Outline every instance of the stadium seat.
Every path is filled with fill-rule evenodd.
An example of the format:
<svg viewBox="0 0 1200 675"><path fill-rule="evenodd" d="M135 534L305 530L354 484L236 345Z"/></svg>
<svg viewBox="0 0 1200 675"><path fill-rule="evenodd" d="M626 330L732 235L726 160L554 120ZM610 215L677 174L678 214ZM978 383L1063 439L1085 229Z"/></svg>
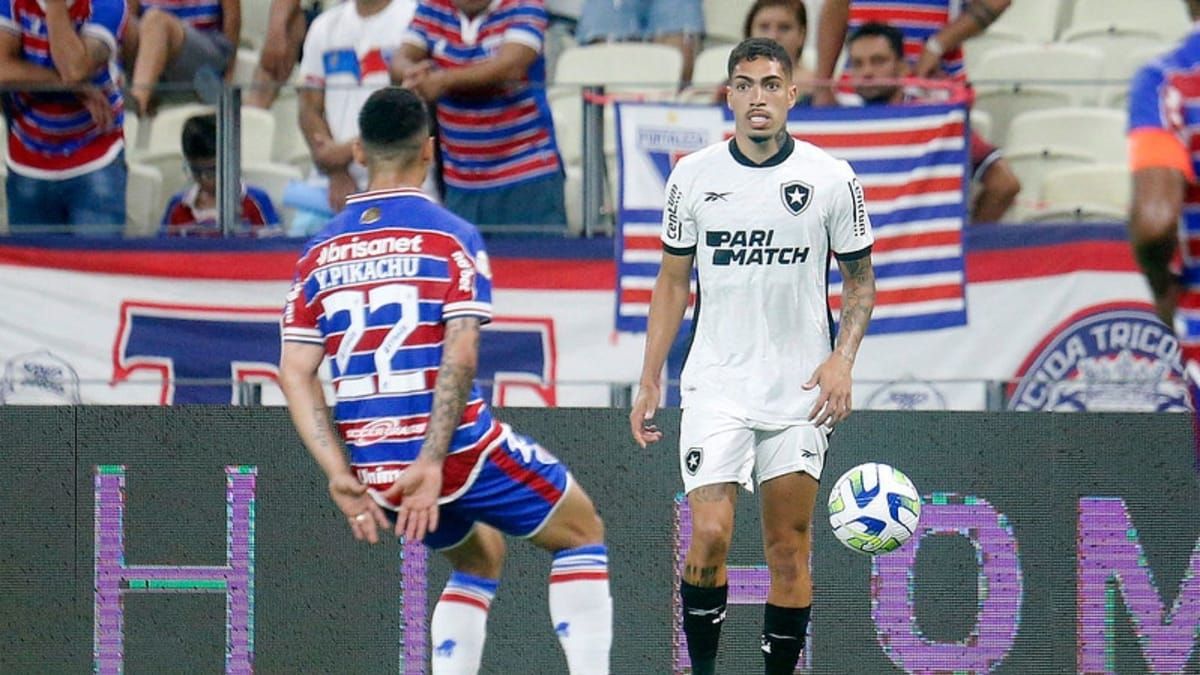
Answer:
<svg viewBox="0 0 1200 675"><path fill-rule="evenodd" d="M583 226L583 201L582 194L583 190L582 169L577 165L567 165L565 169L565 178L564 193L567 222L567 233L573 235L581 233Z"/></svg>
<svg viewBox="0 0 1200 675"><path fill-rule="evenodd" d="M1061 35L1066 29L1074 12L1075 0L1060 0L1057 17L1055 24L1055 36Z"/></svg>
<svg viewBox="0 0 1200 675"><path fill-rule="evenodd" d="M141 144L143 140L140 136L142 128L139 117L131 112L127 110L123 116L123 132L126 157L130 159L135 158L143 148Z"/></svg>
<svg viewBox="0 0 1200 675"><path fill-rule="evenodd" d="M1156 35L1166 41L1173 42L1183 37L1190 29L1192 23L1187 11L1186 3L1179 0L1075 0L1071 18L1064 32L1064 36L1081 34L1091 31L1103 31L1145 33Z"/></svg>
<svg viewBox="0 0 1200 675"><path fill-rule="evenodd" d="M666 45L646 43L613 43L581 46L563 50L556 67L555 84L560 85L604 85L612 92L664 93L672 97L679 88L682 63L682 56L676 48Z"/></svg>
<svg viewBox="0 0 1200 675"><path fill-rule="evenodd" d="M980 64L989 53L998 49L1029 44L1022 36L1005 33L993 33L989 31L965 41L963 47L965 68L968 74L974 75Z"/></svg>
<svg viewBox="0 0 1200 675"><path fill-rule="evenodd" d="M1131 174L1125 164L1106 163L1079 167L1058 169L1047 174L1044 179L1037 210L1030 214L1029 218L1041 221L1053 220L1057 217L1077 215L1090 219L1105 218L1124 222L1128 216L1132 191Z"/></svg>
<svg viewBox="0 0 1200 675"><path fill-rule="evenodd" d="M164 203L162 175L157 168L144 164L132 163L128 165L126 204L126 222L124 231L125 237L137 237L152 236L157 233L162 216Z"/></svg>
<svg viewBox="0 0 1200 675"><path fill-rule="evenodd" d="M294 215L294 209L283 207L283 195L289 182L303 180L304 176L298 168L293 165L267 162L251 162L244 165L242 171L242 178L245 183L259 187L267 192L282 220L281 224L286 228L290 223Z"/></svg>
<svg viewBox="0 0 1200 675"><path fill-rule="evenodd" d="M711 91L713 87L724 84L727 79L727 66L729 55L733 47L729 43L706 48L697 56L693 71L692 83Z"/></svg>
<svg viewBox="0 0 1200 675"><path fill-rule="evenodd" d="M268 30L269 20L269 7L271 3L266 0L249 0L241 3L241 28L240 43L255 50L261 50Z"/></svg>
<svg viewBox="0 0 1200 675"><path fill-rule="evenodd" d="M1073 107L1028 112L1020 115L1012 121L1007 138L1007 151L1012 152L1027 148L1061 148L1080 152L1099 162L1125 163L1127 157L1126 136L1127 116L1124 112L1100 108L1087 108Z"/></svg>
<svg viewBox="0 0 1200 675"><path fill-rule="evenodd" d="M705 37L711 43L736 43L742 40L744 25L747 13L753 4L753 0L704 0L703 7L705 26ZM810 29L809 38L815 41L816 33L813 28L816 23L816 17L810 14L809 19Z"/></svg>
<svg viewBox="0 0 1200 675"><path fill-rule="evenodd" d="M162 108L149 122L150 126L147 142L146 151L150 154L161 154L167 152L180 153L181 132L186 121L192 116L215 112L215 107L201 104L184 104Z"/></svg>
<svg viewBox="0 0 1200 675"><path fill-rule="evenodd" d="M241 159L243 163L250 162L271 162L273 155L273 147L275 132L276 119L270 111L250 106L242 106L241 111Z"/></svg>
<svg viewBox="0 0 1200 675"><path fill-rule="evenodd" d="M161 215L168 199L189 184L190 178L187 173L183 156L179 149L156 152L148 151L140 155L137 160L137 164L155 169L159 174L161 182L161 188L160 197L153 210L157 212L157 218Z"/></svg>
<svg viewBox="0 0 1200 675"><path fill-rule="evenodd" d="M1053 44L1040 46L1033 45L1002 48L988 53L972 74L976 90L976 107L990 114L993 122L992 143L1005 145L1009 124L1016 115L1027 111L1075 105L1095 100L1096 84L1100 77L1102 57L1098 50L1083 46Z"/></svg>
<svg viewBox="0 0 1200 675"><path fill-rule="evenodd" d="M1014 119L1009 130L1005 156L1009 164L1021 183L1022 189L1015 206L1015 217L1035 212L1040 208L1042 185L1047 175L1055 170L1085 166L1100 162L1124 163L1126 154L1125 132L1126 116L1119 111L1093 108L1067 108L1026 112Z"/></svg>
<svg viewBox="0 0 1200 675"><path fill-rule="evenodd" d="M257 67L259 56L259 51L242 48L237 50L232 83L236 85L245 86L253 83L253 75Z"/></svg>
<svg viewBox="0 0 1200 675"><path fill-rule="evenodd" d="M1141 67L1171 47L1160 42L1116 54L1113 58L1106 58L1102 76L1105 83L1100 95L1100 103L1106 107L1123 110L1127 108L1129 86L1134 75Z"/></svg>
<svg viewBox="0 0 1200 675"><path fill-rule="evenodd" d="M164 109L151 120L146 150L147 155L181 154L181 132L187 120L196 115L214 112L214 107L197 104L189 104ZM271 161L275 130L275 119L271 112L247 106L241 110L242 146L242 161Z"/></svg>
<svg viewBox="0 0 1200 675"><path fill-rule="evenodd" d="M582 156L582 110L577 91L573 88L554 88L548 91L548 100L552 116L557 144L564 164L578 166Z"/></svg>
<svg viewBox="0 0 1200 675"><path fill-rule="evenodd" d="M966 42L968 47L978 38L998 35L1014 41L1038 44L1054 42L1057 32L1057 24L1062 0L1012 0L1011 4L999 18L987 28L986 32Z"/></svg>
<svg viewBox="0 0 1200 675"><path fill-rule="evenodd" d="M291 87L283 87L270 110L275 119L274 136L272 147L272 160L278 162L295 163L290 161L302 153L304 158L309 156L309 150L299 125L299 114L298 99L295 89Z"/></svg>
<svg viewBox="0 0 1200 675"><path fill-rule="evenodd" d="M1101 78L1105 81L1100 93L1101 99L1112 86L1110 75L1126 66L1129 60L1129 55L1134 53L1143 54L1149 51L1160 52L1166 48L1163 38L1151 32L1142 30L1134 31L1121 31L1083 28L1067 30L1062 39L1063 43L1090 46L1100 50L1102 54Z"/></svg>
<svg viewBox="0 0 1200 675"><path fill-rule="evenodd" d="M992 120L990 114L985 111L973 108L970 112L970 120L971 130L983 138L990 141L992 128Z"/></svg>

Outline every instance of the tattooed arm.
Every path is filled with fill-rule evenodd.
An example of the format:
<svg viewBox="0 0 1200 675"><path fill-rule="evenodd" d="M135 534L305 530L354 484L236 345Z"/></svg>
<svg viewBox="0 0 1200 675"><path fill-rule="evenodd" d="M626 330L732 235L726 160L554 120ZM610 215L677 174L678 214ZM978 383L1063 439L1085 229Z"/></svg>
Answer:
<svg viewBox="0 0 1200 675"><path fill-rule="evenodd" d="M374 543L378 542L377 525L387 528L389 524L381 509L367 493L366 489L351 472L345 453L333 428L323 389L318 377L318 371L324 356L323 345L285 341L282 348L279 382L286 397L291 418L305 446L326 474L331 497L347 519L356 538Z"/></svg>
<svg viewBox="0 0 1200 675"><path fill-rule="evenodd" d="M470 395L477 366L481 322L475 317L453 318L446 322L442 359L436 382L430 419L428 423L422 448L416 461L403 471L398 479L385 493L384 497L392 503L400 502L397 512L396 534L405 536L410 540L418 540L438 528L438 500L441 495L442 466Z"/></svg>
<svg viewBox="0 0 1200 675"><path fill-rule="evenodd" d="M452 436L459 425L472 388L477 366L480 335L480 323L477 317L451 319L446 323L443 355L435 386L431 415L419 458L423 460L441 462L447 454Z"/></svg>
<svg viewBox="0 0 1200 675"><path fill-rule="evenodd" d="M831 355L820 365L804 388L809 389L820 386L820 394L808 418L818 425L835 424L847 418L851 411L851 371L860 344L866 332L875 302L875 278L869 254L858 257L839 259L838 264L843 278L841 310L837 343Z"/></svg>
<svg viewBox="0 0 1200 675"><path fill-rule="evenodd" d="M876 291L874 273L870 255L851 260L838 260L839 268L843 279L841 308L835 353L841 356L850 364L854 363L858 349L867 329L874 308Z"/></svg>

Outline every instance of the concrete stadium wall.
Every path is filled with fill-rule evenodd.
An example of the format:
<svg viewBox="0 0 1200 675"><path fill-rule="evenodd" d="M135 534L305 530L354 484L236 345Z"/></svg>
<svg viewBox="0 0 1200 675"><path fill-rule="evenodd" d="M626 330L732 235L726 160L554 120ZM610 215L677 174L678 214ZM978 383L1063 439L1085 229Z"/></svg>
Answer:
<svg viewBox="0 0 1200 675"><path fill-rule="evenodd" d="M356 544L328 499L322 475L303 449L282 409L201 407L0 407L8 469L0 480L0 672L299 672L422 673L428 658L426 621L448 570L418 546ZM1186 416L859 412L834 436L816 516L814 621L805 673L962 672L1031 673L1092 672L1200 672L1200 492ZM499 414L566 460L597 503L607 523L616 614L613 673L675 673L683 662L675 629L674 586L682 529L676 454L677 410L661 413L667 439L645 452L630 442L623 410L511 409ZM826 525L827 485L847 468L863 461L884 461L904 469L926 497L920 538L891 555L872 560L839 546ZM484 673L565 673L546 610L547 555L514 541L490 622ZM756 499L742 493L731 563L731 604L723 642L723 673L759 672L757 638L765 589Z"/></svg>

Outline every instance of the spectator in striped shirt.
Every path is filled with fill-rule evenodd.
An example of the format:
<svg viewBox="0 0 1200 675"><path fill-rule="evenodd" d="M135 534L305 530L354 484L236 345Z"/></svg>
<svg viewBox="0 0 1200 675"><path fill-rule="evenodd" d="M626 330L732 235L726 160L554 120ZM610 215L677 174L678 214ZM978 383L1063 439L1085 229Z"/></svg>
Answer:
<svg viewBox="0 0 1200 675"><path fill-rule="evenodd" d="M181 136L182 149L188 171L195 182L171 198L162 218L160 234L170 236L219 237L224 234L218 218L216 186L217 144L216 119L214 113L192 117L185 122ZM242 184L241 217L233 235L267 236L281 234L280 220L269 196L260 188Z"/></svg>
<svg viewBox="0 0 1200 675"><path fill-rule="evenodd" d="M198 73L205 70L223 76L231 73L241 28L241 0L128 0L135 20L130 22L124 49L125 62L133 66L131 97L138 114L143 116L151 113L158 84L192 87Z"/></svg>
<svg viewBox="0 0 1200 675"><path fill-rule="evenodd" d="M982 33L1008 8L1012 0L824 0L819 19L817 78L828 82L833 78L835 63L842 51L847 33L867 23L881 23L897 27L904 36L904 55L914 77L927 79L943 76L964 79L962 44L968 39ZM837 105L836 96L831 86L817 88L814 101L818 105Z"/></svg>
<svg viewBox="0 0 1200 675"><path fill-rule="evenodd" d="M562 228L566 221L564 201L564 175L545 92L543 46L548 17L542 0L421 0L393 67L393 77L437 107L437 121L441 138L445 206L460 216L479 225L512 225Z"/></svg>
<svg viewBox="0 0 1200 675"><path fill-rule="evenodd" d="M11 90L3 94L3 107L8 126L8 175L6 181L8 218L11 231L19 232L54 226L76 234L118 234L125 221L126 170L123 155L123 97L115 82L115 56L126 13L123 0L0 0L0 85L13 88L38 87L39 91ZM46 91L57 87L71 90Z"/></svg>

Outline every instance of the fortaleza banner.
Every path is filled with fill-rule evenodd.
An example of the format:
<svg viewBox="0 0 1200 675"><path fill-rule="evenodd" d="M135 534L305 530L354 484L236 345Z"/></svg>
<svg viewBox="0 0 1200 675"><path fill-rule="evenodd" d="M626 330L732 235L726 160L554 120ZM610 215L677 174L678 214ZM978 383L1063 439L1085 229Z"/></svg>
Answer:
<svg viewBox="0 0 1200 675"><path fill-rule="evenodd" d="M963 325L969 319L964 289L962 230L966 213L967 111L965 104L950 104L845 108L795 108L789 112L789 131L799 139L814 144L852 166L863 188L857 198L865 201L875 236L872 256L879 289L870 334L923 331ZM727 107L628 102L617 106L619 146L619 233L617 329L624 331L644 332L650 297L660 260L660 232L664 207L670 213L680 200L664 204L666 180L678 159L706 146L726 140L733 135L733 114ZM788 252L746 237L754 223L725 223L721 227L735 232L728 248L713 251L714 264L768 265ZM780 178L779 218L798 215L812 195L812 177L799 173ZM739 200L735 184L698 184L679 186L705 198L695 210L700 218L707 203ZM840 277L835 264L830 279L831 307L836 312L840 305ZM807 263L825 265L825 259Z"/></svg>
<svg viewBox="0 0 1200 675"><path fill-rule="evenodd" d="M81 245L67 240L10 240L0 242L0 402L13 403L153 404L242 402L246 383L262 383L262 403L282 403L275 381L279 349L279 315L301 241L196 242L152 241ZM1148 292L1131 258L1123 226L1069 225L1061 226L980 226L963 231L966 298L972 309L965 325L930 331L872 335L865 338L855 370L857 408L884 409L1145 410L1176 411L1187 409L1177 341L1151 313ZM479 376L488 383L493 403L514 406L607 406L623 400L639 377L643 337L614 333L616 262L607 241L506 241L491 242L495 319L485 330ZM677 379L683 351L669 359L667 378Z"/></svg>

